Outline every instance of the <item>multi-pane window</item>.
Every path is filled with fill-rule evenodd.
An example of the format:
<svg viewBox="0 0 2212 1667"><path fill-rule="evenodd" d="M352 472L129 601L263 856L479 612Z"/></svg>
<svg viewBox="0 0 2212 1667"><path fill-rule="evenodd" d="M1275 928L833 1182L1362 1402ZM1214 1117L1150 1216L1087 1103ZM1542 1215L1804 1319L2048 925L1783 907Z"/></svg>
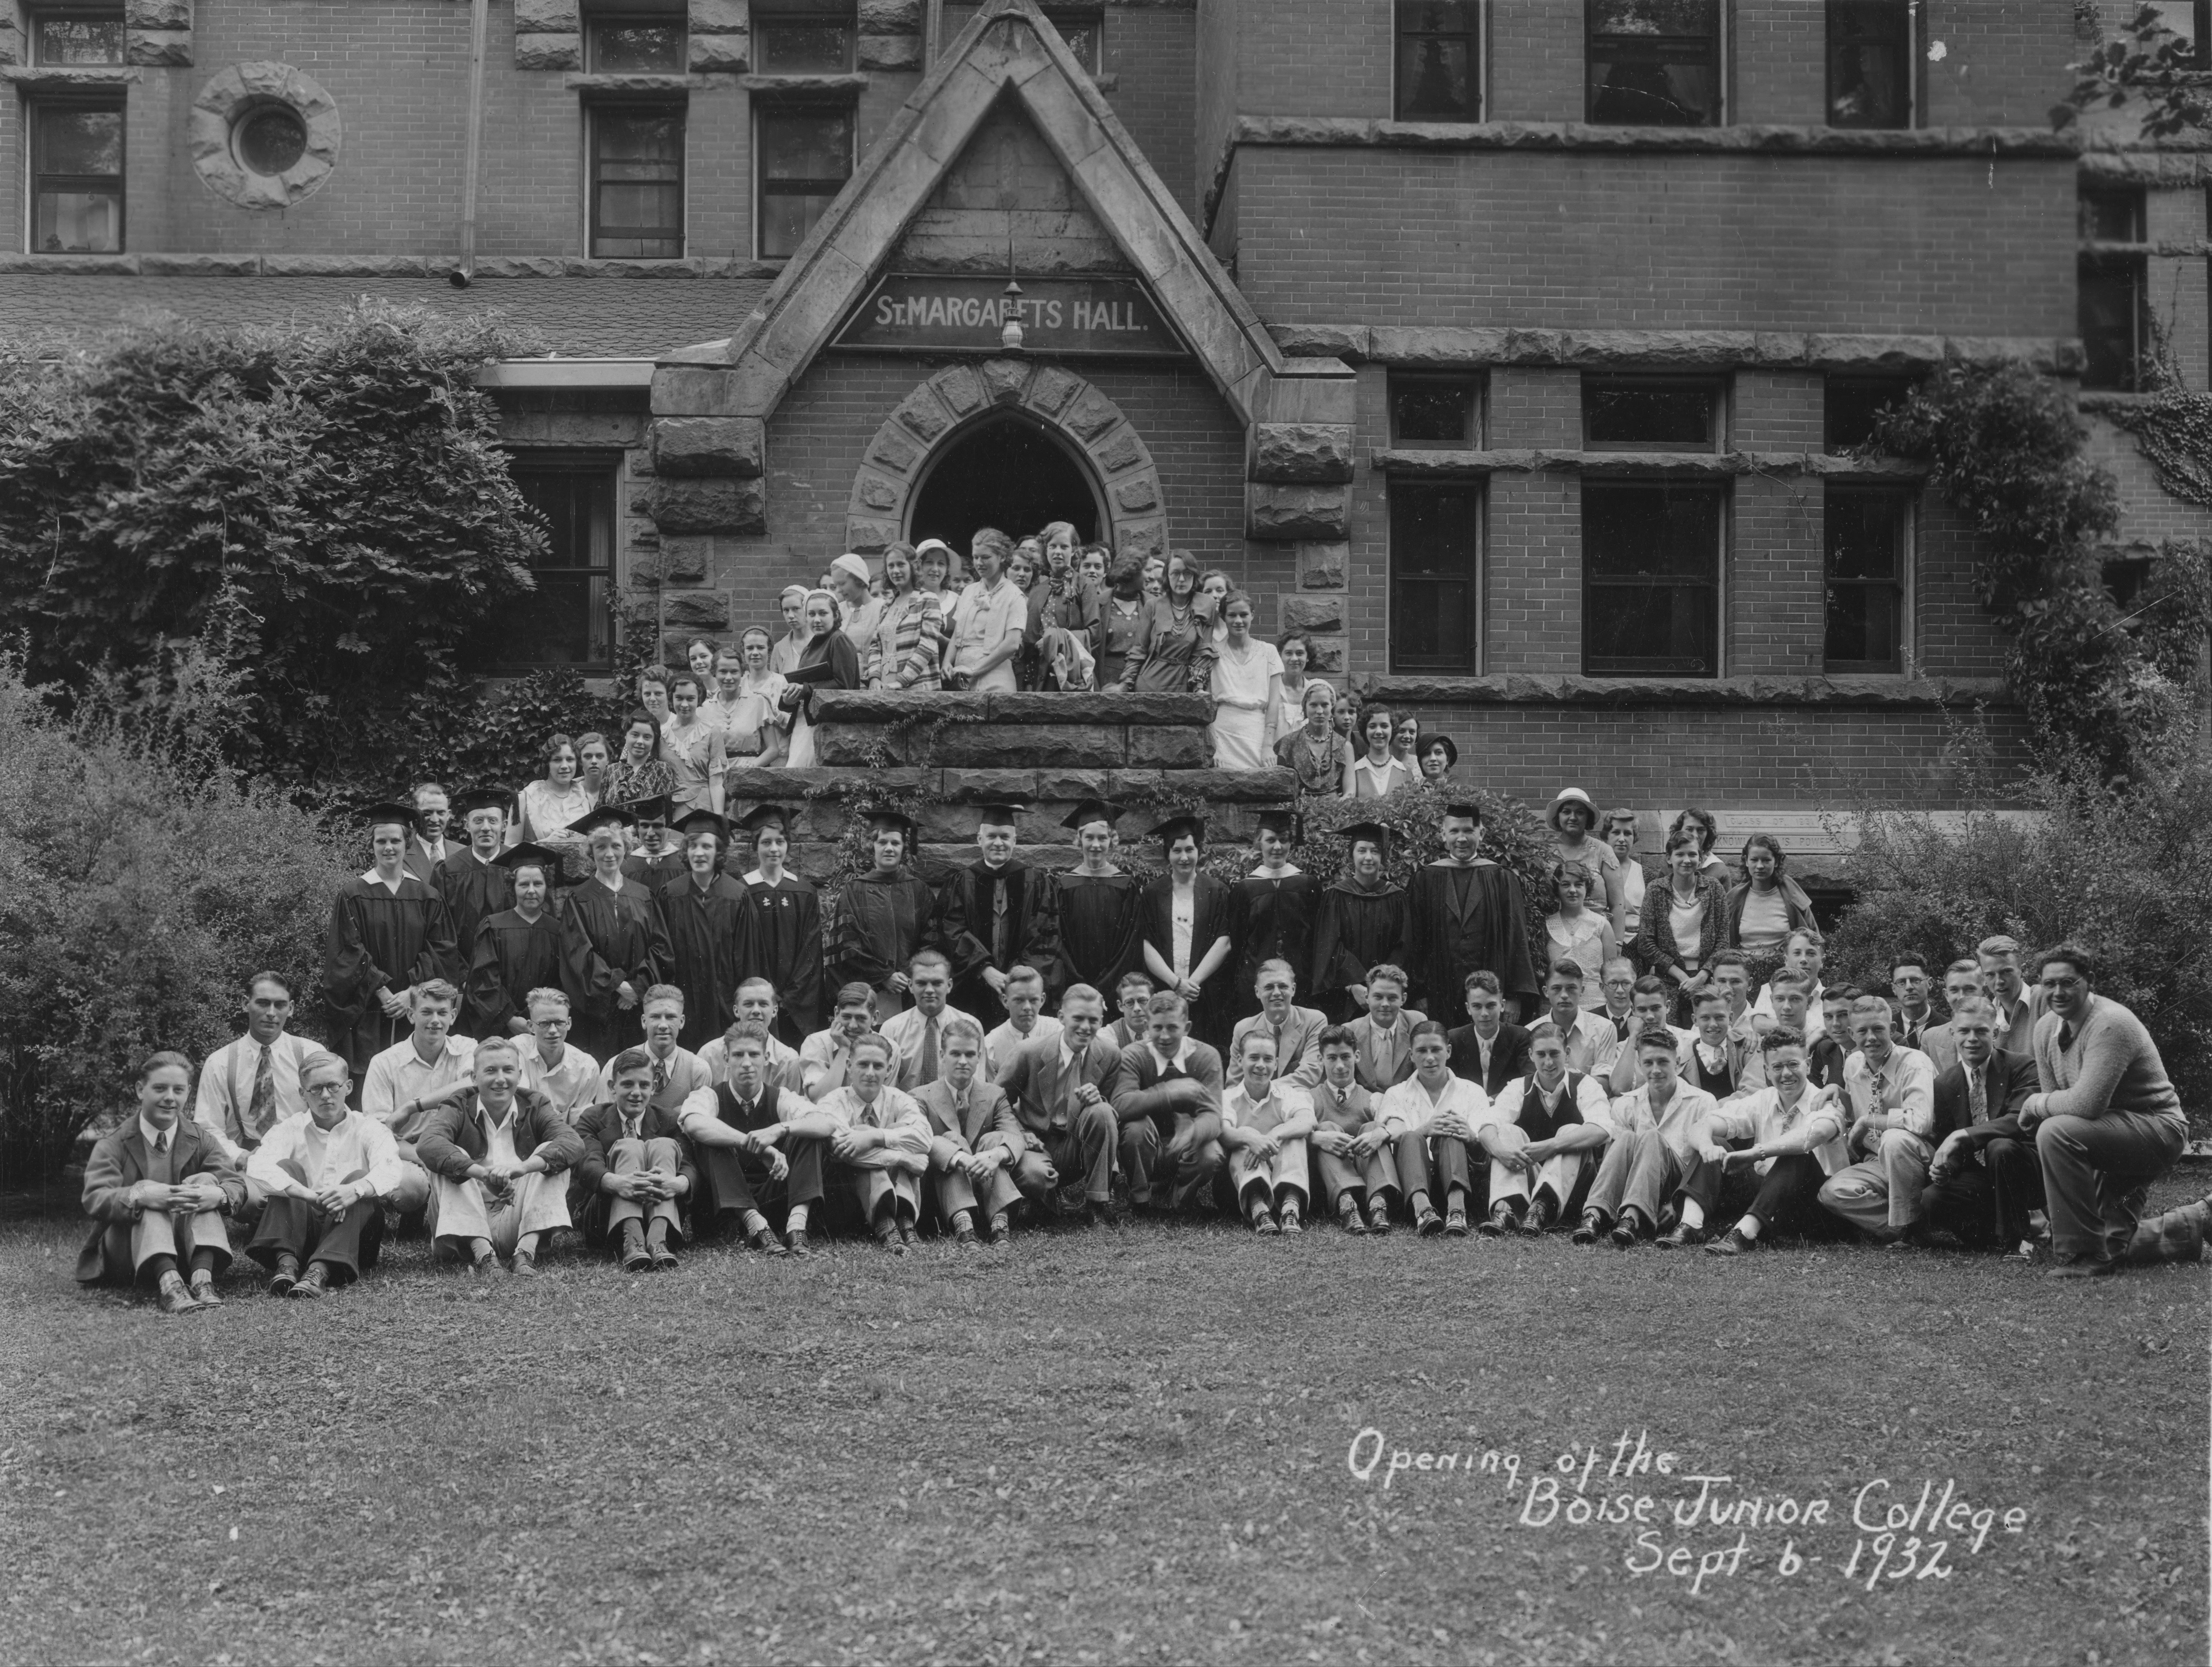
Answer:
<svg viewBox="0 0 2212 1667"><path fill-rule="evenodd" d="M2146 198L2145 188L2120 182L2087 181L2080 188L2077 201L2078 236L2084 240L2100 242L2140 243L2145 240Z"/></svg>
<svg viewBox="0 0 2212 1667"><path fill-rule="evenodd" d="M1873 444L1877 416L1907 398L1912 383L1902 378L1830 377L1824 389L1824 449L1830 453L1844 453Z"/></svg>
<svg viewBox="0 0 2212 1667"><path fill-rule="evenodd" d="M124 248L124 176L125 123L122 104L58 101L35 102L29 111L31 161L31 248L48 253L116 252Z"/></svg>
<svg viewBox="0 0 2212 1667"><path fill-rule="evenodd" d="M1389 380L1390 443L1396 447L1420 449L1472 449L1481 445L1481 381L1478 377L1393 373Z"/></svg>
<svg viewBox="0 0 2212 1667"><path fill-rule="evenodd" d="M613 457L586 453L520 454L513 461L513 478L546 532L544 548L532 565L537 590L501 613L495 634L486 637L482 658L488 664L514 666L565 666L584 670L611 666L617 464Z"/></svg>
<svg viewBox="0 0 2212 1667"><path fill-rule="evenodd" d="M605 73L684 73L687 67L687 33L682 16L615 15L591 20L588 33L590 70Z"/></svg>
<svg viewBox="0 0 2212 1667"><path fill-rule="evenodd" d="M763 74L817 74L849 71L854 68L856 37L855 7L852 0L776 0L754 8L750 17L754 70Z"/></svg>
<svg viewBox="0 0 2212 1667"><path fill-rule="evenodd" d="M1393 479L1389 488L1390 603L1389 663L1392 672L1473 674L1479 669L1482 487L1476 482L1424 482Z"/></svg>
<svg viewBox="0 0 2212 1667"><path fill-rule="evenodd" d="M2093 390L2136 391L2142 386L2149 346L2147 265L2142 256L2106 253L2081 255L2077 279L2078 328L2086 356L2081 386Z"/></svg>
<svg viewBox="0 0 2212 1667"><path fill-rule="evenodd" d="M1082 68L1095 80L1102 71L1103 61L1104 10L1098 7L1078 8L1046 7L1043 14L1052 22Z"/></svg>
<svg viewBox="0 0 2212 1667"><path fill-rule="evenodd" d="M110 12L33 12L31 15L32 62L41 66L68 67L121 66L125 62L125 27L120 8Z"/></svg>
<svg viewBox="0 0 2212 1667"><path fill-rule="evenodd" d="M1908 0L1827 0L1827 124L1838 128L1905 128L1913 124L1913 9Z"/></svg>
<svg viewBox="0 0 2212 1667"><path fill-rule="evenodd" d="M850 106L757 106L757 248L761 259L785 259L794 253L850 176L854 143L854 113Z"/></svg>
<svg viewBox="0 0 2212 1667"><path fill-rule="evenodd" d="M1583 607L1584 671L1592 675L1717 677L1720 578L1725 487L1705 482L1585 479L1583 485Z"/></svg>
<svg viewBox="0 0 2212 1667"><path fill-rule="evenodd" d="M684 255L685 112L681 105L600 106L591 112L590 253L595 259L674 259Z"/></svg>
<svg viewBox="0 0 2212 1667"><path fill-rule="evenodd" d="M1723 120L1723 74L1720 0L1587 0L1587 119L1593 123L1694 126L1716 125Z"/></svg>
<svg viewBox="0 0 2212 1667"><path fill-rule="evenodd" d="M2179 37L2185 50L2187 64L2197 69L2212 68L2212 0L2145 0L2164 27ZM2134 11L2133 6L2120 9L2124 18Z"/></svg>
<svg viewBox="0 0 2212 1667"><path fill-rule="evenodd" d="M1474 121L1481 119L1480 0L1395 0L1395 116L1401 120Z"/></svg>
<svg viewBox="0 0 2212 1667"><path fill-rule="evenodd" d="M1720 384L1711 380L1634 376L1583 378L1583 441L1589 450L1634 450L1712 451L1719 448L1722 424Z"/></svg>
<svg viewBox="0 0 2212 1667"><path fill-rule="evenodd" d="M1825 495L1825 669L1842 672L1894 672L1903 671L1911 505L1910 493L1887 488L1831 485Z"/></svg>

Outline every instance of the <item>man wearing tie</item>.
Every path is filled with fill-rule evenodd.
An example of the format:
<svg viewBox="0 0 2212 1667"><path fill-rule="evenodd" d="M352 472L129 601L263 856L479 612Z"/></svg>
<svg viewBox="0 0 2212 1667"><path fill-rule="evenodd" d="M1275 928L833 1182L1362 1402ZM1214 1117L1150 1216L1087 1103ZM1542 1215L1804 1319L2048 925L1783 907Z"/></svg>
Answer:
<svg viewBox="0 0 2212 1667"><path fill-rule="evenodd" d="M287 1027L293 1011L293 995L279 975L265 971L254 975L241 1006L246 1022L246 1034L210 1053L200 1069L194 1116L206 1137L234 1169L246 1170L247 1158L278 1122L307 1110L302 1092L301 1068L320 1047L289 1033ZM241 1220L257 1215L267 1194L252 1175L247 1173Z"/></svg>
<svg viewBox="0 0 2212 1667"><path fill-rule="evenodd" d="M165 1051L151 1055L141 1068L137 1113L97 1142L86 1165L82 1199L94 1226L74 1270L79 1283L152 1283L162 1313L176 1315L220 1305L212 1281L232 1260L222 1212L242 1204L246 1188L198 1124L181 1116L191 1090L191 1062L181 1054ZM189 1290L182 1269L191 1273Z"/></svg>
<svg viewBox="0 0 2212 1667"><path fill-rule="evenodd" d="M909 1095L942 1074L945 1028L956 1018L975 1023L971 1015L957 1013L948 1005L952 983L950 961L936 950L922 950L908 962L907 975L913 1006L884 1019L878 1030L894 1051L894 1086Z"/></svg>
<svg viewBox="0 0 2212 1667"><path fill-rule="evenodd" d="M584 1148L570 1175L570 1219L592 1241L605 1234L626 1272L672 1271L678 1265L668 1241L684 1239L682 1208L699 1189L699 1172L683 1135L678 1113L658 1104L654 1062L643 1049L627 1049L609 1064L613 1098L585 1111L574 1125Z"/></svg>
<svg viewBox="0 0 2212 1667"><path fill-rule="evenodd" d="M1231 1058L1240 1058L1243 1037L1259 1031L1270 1035L1276 1043L1274 1081L1289 1087L1309 1088L1321 1078L1317 1039L1329 1021L1320 1011L1296 1006L1297 977L1288 962L1274 958L1261 965L1254 985L1261 1012L1237 1022L1232 1033Z"/></svg>
<svg viewBox="0 0 2212 1667"><path fill-rule="evenodd" d="M1606 961L1601 970L1601 987L1606 1005L1600 1016L1612 1025L1618 1043L1633 1057L1633 1049L1628 1045L1643 1027L1637 1016L1634 998L1638 976L1634 963L1624 956Z"/></svg>
<svg viewBox="0 0 2212 1667"><path fill-rule="evenodd" d="M1977 946L1976 955L1983 976L1983 992L1995 1007L1996 1045L2006 1052L2034 1057L2034 1027L2043 1011L2043 991L2027 986L2021 964L2022 952L2016 939L2000 934L1984 940Z"/></svg>
<svg viewBox="0 0 2212 1667"><path fill-rule="evenodd" d="M652 1104L673 1116L693 1092L712 1086L712 1073L698 1056L680 1046L678 1041L684 1025L685 1002L684 993L674 985L653 985L644 992L641 1012L645 1040L642 1050L647 1057L653 1080ZM615 1099L612 1061L603 1068L599 1084L599 1103L611 1103Z"/></svg>
<svg viewBox="0 0 2212 1667"><path fill-rule="evenodd" d="M804 1094L811 1101L818 1102L827 1094L845 1086L849 1078L851 1051L854 1043L874 1031L874 993L872 988L856 980L840 988L836 995L830 1027L806 1037L799 1048Z"/></svg>
<svg viewBox="0 0 2212 1667"><path fill-rule="evenodd" d="M1846 1133L1846 1153L1856 1160L1821 1184L1819 1202L1832 1214L1860 1228L1877 1242L1892 1245L1921 1238L1922 1197L1932 1155L1934 1068L1924 1054L1894 1044L1891 1004L1880 995L1863 995L1851 1007L1851 1026L1857 1049L1846 1062L1844 1086L1852 1117Z"/></svg>
<svg viewBox="0 0 2212 1667"><path fill-rule="evenodd" d="M1970 958L1953 962L1946 970L1942 984L1946 1012L1954 1015L1961 1004L1969 999L1979 999L1983 996L1982 978L1978 962ZM1944 1024L1927 1026L1920 1047L1929 1055L1941 1078L1957 1061L1958 1055L1952 1024L1948 1020ZM2024 1053L2018 1056L2028 1059L2032 1066L2032 1058Z"/></svg>
<svg viewBox="0 0 2212 1667"><path fill-rule="evenodd" d="M995 1010L1017 966L1055 970L1061 963L1053 906L1054 891L1047 876L1017 859L1017 822L1024 806L1002 801L980 806L977 843L981 859L960 871L970 944L957 994L961 1007L978 1016Z"/></svg>
<svg viewBox="0 0 2212 1667"><path fill-rule="evenodd" d="M881 1035L871 1033L855 1039L850 1049L850 1082L826 1095L792 1123L794 1135L828 1141L830 1155L879 1246L890 1254L904 1256L912 1243L919 1210L919 1177L927 1171L931 1138L929 1123L910 1096L890 1085L893 1049Z"/></svg>
<svg viewBox="0 0 2212 1667"><path fill-rule="evenodd" d="M738 1217L750 1247L765 1254L781 1255L785 1250L763 1208L782 1208L789 1254L811 1256L808 1229L811 1210L823 1197L826 1141L796 1135L793 1122L812 1110L811 1102L770 1080L768 1062L770 1033L763 1023L739 1020L722 1037L726 1063L726 1079L713 1088L695 1092L684 1104L679 1126L693 1144L704 1181L702 1208L716 1224ZM863 986L858 1001L862 1010L872 1012L872 992Z"/></svg>
<svg viewBox="0 0 2212 1667"><path fill-rule="evenodd" d="M1358 1080L1365 1050L1352 1026L1331 1026L1318 1039L1323 1076L1310 1093L1316 1122L1309 1141L1319 1177L1323 1208L1334 1208L1344 1230L1352 1234L1389 1232L1391 1200L1398 1189L1389 1131L1374 1119L1374 1092ZM1377 968L1370 976L1370 1017L1375 982L1387 968ZM1410 1040L1407 1049L1407 1076L1412 1074Z"/></svg>
<svg viewBox="0 0 2212 1667"><path fill-rule="evenodd" d="M1086 1223L1112 1222L1116 1214L1110 1193L1118 1122L1106 1091L1115 1078L1122 1051L1103 1031L1103 998L1091 985L1072 985L1061 999L1059 1035L1031 1041L1018 1049L998 1075L998 1085L1010 1098L1023 1139L1012 1175L1016 1186L1036 1209L1045 1209L1061 1182L1082 1184Z"/></svg>
<svg viewBox="0 0 2212 1667"><path fill-rule="evenodd" d="M1406 1006L1410 981L1403 969L1385 962L1367 970L1367 1012L1347 1026L1356 1046L1355 1080L1369 1094L1382 1093L1413 1074L1411 1041L1412 1026L1425 1015L1408 1012Z"/></svg>
<svg viewBox="0 0 2212 1667"><path fill-rule="evenodd" d="M1614 1027L1599 1013L1583 1008L1582 999L1588 973L1577 961L1561 958L1546 973L1544 993L1548 1006L1545 1017L1561 1037L1565 1050L1566 1069L1578 1075L1589 1075L1602 1080L1610 1075L1620 1046Z"/></svg>
<svg viewBox="0 0 2212 1667"><path fill-rule="evenodd" d="M1468 974L1462 989L1469 1025L1449 1031L1450 1074L1477 1084L1487 1096L1501 1092L1507 1083L1529 1070L1528 1031L1504 1017L1504 1003L1498 976L1486 969Z"/></svg>
<svg viewBox="0 0 2212 1667"><path fill-rule="evenodd" d="M987 1220L990 1242L1002 1245L1010 1241L1010 1211L1021 1196L1011 1172L1024 1151L1023 1132L1003 1090L988 1080L977 1080L984 1040L981 1027L963 1016L953 1015L944 1025L944 1071L937 1080L916 1088L913 1098L931 1126L929 1166L937 1208L963 1249L974 1249L979 1242L975 1222L979 1210Z"/></svg>
<svg viewBox="0 0 2212 1667"><path fill-rule="evenodd" d="M307 1110L282 1119L258 1144L246 1161L246 1182L266 1199L248 1254L271 1271L270 1294L313 1299L355 1280L377 1260L383 1232L382 1200L400 1187L407 1172L386 1124L348 1106L351 1072L337 1055L318 1049L303 1063L300 1077Z"/></svg>
<svg viewBox="0 0 2212 1667"><path fill-rule="evenodd" d="M414 813L404 862L404 871L435 891L439 888L438 870L455 851L444 837L452 819L449 798L441 785L427 782L416 784L410 794ZM464 953L468 946L464 940L462 946Z"/></svg>
<svg viewBox="0 0 2212 1667"><path fill-rule="evenodd" d="M1995 1244L2024 1260L2033 1256L2029 1211L2044 1207L2044 1186L2033 1138L2021 1128L2017 1114L2038 1087L2034 1060L2007 1052L1996 1044L1996 1008L1980 995L1962 995L1954 1001L1948 1029L1956 1058L1936 1076L1933 1092L1935 1150L1922 1202L1929 1228L1950 1230L1968 1245Z"/></svg>
<svg viewBox="0 0 2212 1667"><path fill-rule="evenodd" d="M1121 1129L1119 1146L1121 1167L1129 1182L1132 1204L1140 1209L1182 1210L1210 1200L1213 1180L1223 1165L1220 1105L1224 1083L1219 1051L1188 1036L1191 1011L1183 995L1176 990L1160 990L1147 1003L1147 1038L1121 1054L1109 1094Z"/></svg>
<svg viewBox="0 0 2212 1667"><path fill-rule="evenodd" d="M1936 1023L1931 1003L1931 983L1924 956L1909 952L1893 957L1890 972L1896 1018L1894 1031L1899 1046L1925 1052L1925 1033Z"/></svg>

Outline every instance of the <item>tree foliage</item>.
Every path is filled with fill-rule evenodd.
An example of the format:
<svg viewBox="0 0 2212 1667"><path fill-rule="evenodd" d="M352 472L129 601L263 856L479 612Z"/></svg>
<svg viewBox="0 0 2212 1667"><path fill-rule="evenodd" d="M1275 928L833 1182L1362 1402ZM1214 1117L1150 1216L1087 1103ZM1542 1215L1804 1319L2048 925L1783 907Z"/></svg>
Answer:
<svg viewBox="0 0 2212 1667"><path fill-rule="evenodd" d="M2212 126L2212 103L2193 43L2172 28L2162 8L2139 3L2128 22L2099 42L2086 58L2070 66L2075 81L2067 98L2051 111L2054 127L2062 131L2075 125L2085 114L2096 110L2136 106L2144 137L2170 138Z"/></svg>

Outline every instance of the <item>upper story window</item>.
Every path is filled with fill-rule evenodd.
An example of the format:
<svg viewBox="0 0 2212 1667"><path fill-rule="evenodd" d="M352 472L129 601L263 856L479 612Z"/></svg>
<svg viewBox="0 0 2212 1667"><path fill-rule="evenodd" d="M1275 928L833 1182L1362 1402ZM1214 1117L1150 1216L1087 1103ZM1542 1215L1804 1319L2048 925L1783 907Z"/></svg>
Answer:
<svg viewBox="0 0 2212 1667"><path fill-rule="evenodd" d="M1480 669L1483 489L1474 481L1433 482L1393 479L1389 485L1389 666L1394 672L1428 672L1473 675Z"/></svg>
<svg viewBox="0 0 2212 1667"><path fill-rule="evenodd" d="M1695 126L1718 125L1723 117L1723 58L1720 0L1588 0L1587 118L1591 123Z"/></svg>
<svg viewBox="0 0 2212 1667"><path fill-rule="evenodd" d="M2148 261L2144 253L2110 250L2082 251L2077 264L2077 329L2085 347L2084 388L2136 392L2145 386L2144 370L2149 356L2150 314L2148 296ZM2079 198L2079 234L2085 242L2142 245L2146 240L2146 192L2141 186L2093 181L2081 188Z"/></svg>
<svg viewBox="0 0 2212 1667"><path fill-rule="evenodd" d="M1480 0L1395 0L1395 117L1401 120L1475 121L1481 119Z"/></svg>
<svg viewBox="0 0 2212 1667"><path fill-rule="evenodd" d="M537 590L504 612L496 633L489 633L482 654L487 663L519 668L562 665L580 670L605 669L613 660L613 615L618 454L526 453L515 455L511 469L516 485L546 532L545 545L532 566Z"/></svg>
<svg viewBox="0 0 2212 1667"><path fill-rule="evenodd" d="M1912 495L1899 490L1831 484L1824 494L1824 668L1830 672L1897 672L1904 670Z"/></svg>
<svg viewBox="0 0 2212 1667"><path fill-rule="evenodd" d="M2078 234L2083 241L2140 243L2146 240L2146 194L2144 187L2117 182L2089 181L2081 186L2078 197Z"/></svg>
<svg viewBox="0 0 2212 1667"><path fill-rule="evenodd" d="M757 104L757 242L759 259L785 259L794 253L849 178L853 165L854 118L850 106Z"/></svg>
<svg viewBox="0 0 2212 1667"><path fill-rule="evenodd" d="M1586 450L1715 451L1720 448L1723 423L1721 384L1707 379L1625 376L1614 377L1586 376L1583 380L1583 439Z"/></svg>
<svg viewBox="0 0 2212 1667"><path fill-rule="evenodd" d="M1396 447L1422 449L1474 449L1481 445L1481 380L1474 376L1393 372L1389 380L1390 444Z"/></svg>
<svg viewBox="0 0 2212 1667"><path fill-rule="evenodd" d="M1830 377L1824 387L1824 449L1832 454L1848 452L1873 443L1877 416L1904 400L1911 391L1911 381L1900 378Z"/></svg>
<svg viewBox="0 0 2212 1667"><path fill-rule="evenodd" d="M120 101L40 100L30 106L31 250L44 253L117 253L124 248L124 204L125 111Z"/></svg>
<svg viewBox="0 0 2212 1667"><path fill-rule="evenodd" d="M1086 74L1096 79L1103 70L1105 15L1103 8L1066 8L1048 6L1043 10Z"/></svg>
<svg viewBox="0 0 2212 1667"><path fill-rule="evenodd" d="M590 257L596 259L677 259L684 253L684 161L686 113L682 105L599 106L590 110Z"/></svg>
<svg viewBox="0 0 2212 1667"><path fill-rule="evenodd" d="M125 62L125 27L120 7L110 11L32 12L30 19L33 63L40 65L62 67L121 66Z"/></svg>
<svg viewBox="0 0 2212 1667"><path fill-rule="evenodd" d="M687 70L687 30L682 16L630 15L617 14L591 19L588 29L588 68L594 72L682 74Z"/></svg>
<svg viewBox="0 0 2212 1667"><path fill-rule="evenodd" d="M765 0L751 12L753 70L761 74L817 74L849 72L854 66L856 22L854 0Z"/></svg>
<svg viewBox="0 0 2212 1667"><path fill-rule="evenodd" d="M1719 673L1720 574L1727 490L1724 485L1696 481L1622 481L1585 478L1583 484L1583 541L1584 672L1590 675L1717 677Z"/></svg>
<svg viewBox="0 0 2212 1667"><path fill-rule="evenodd" d="M1917 60L1913 47L1913 7L1909 0L1830 0L1827 8L1827 124L1838 128L1886 129L1911 127L1914 118L1913 82Z"/></svg>
<svg viewBox="0 0 2212 1667"><path fill-rule="evenodd" d="M2197 69L2212 68L2212 0L2143 0L2167 29L2172 32L2188 47L2188 62ZM2134 6L2118 9L2124 19L2133 12Z"/></svg>

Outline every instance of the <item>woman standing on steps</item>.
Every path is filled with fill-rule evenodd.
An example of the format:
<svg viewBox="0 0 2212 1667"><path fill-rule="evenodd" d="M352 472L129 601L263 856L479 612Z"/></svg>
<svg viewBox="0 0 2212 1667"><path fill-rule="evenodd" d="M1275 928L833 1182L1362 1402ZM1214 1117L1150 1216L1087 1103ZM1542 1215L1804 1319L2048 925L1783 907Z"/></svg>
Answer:
<svg viewBox="0 0 2212 1667"><path fill-rule="evenodd" d="M1220 610L1227 632L1215 655L1210 680L1216 711L1211 730L1214 744L1214 769L1254 771L1268 766L1273 757L1283 673L1282 661L1274 646L1252 637L1253 603L1243 593L1231 592L1224 599Z"/></svg>

